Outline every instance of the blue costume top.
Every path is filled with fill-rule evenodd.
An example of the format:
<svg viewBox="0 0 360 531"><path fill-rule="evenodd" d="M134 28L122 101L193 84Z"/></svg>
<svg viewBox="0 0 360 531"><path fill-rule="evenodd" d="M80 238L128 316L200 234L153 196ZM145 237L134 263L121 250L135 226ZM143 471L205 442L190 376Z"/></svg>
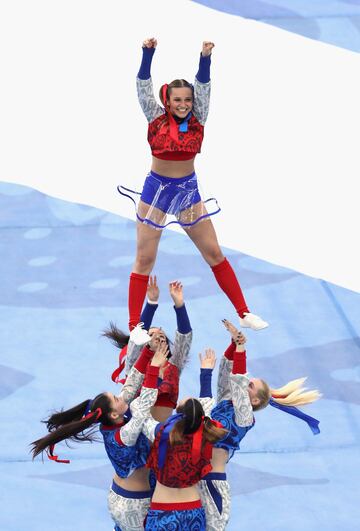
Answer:
<svg viewBox="0 0 360 531"><path fill-rule="evenodd" d="M229 461L233 456L235 451L240 449L240 443L247 433L255 424L255 419L252 420L252 424L245 426L240 426L236 423L235 410L232 400L228 399L222 399L211 411L211 418L221 423L224 428L228 430L228 434L221 440L213 444L214 448L220 448L229 452ZM212 377L212 369L201 369L200 374L200 397L212 397L211 381Z"/></svg>
<svg viewBox="0 0 360 531"><path fill-rule="evenodd" d="M100 430L104 440L105 449L117 475L122 478L126 478L130 475L132 471L145 466L150 450L150 444L147 438L141 433L138 438L136 444L133 446L127 446L122 443L119 434L120 426L107 426L101 425Z"/></svg>
<svg viewBox="0 0 360 531"><path fill-rule="evenodd" d="M255 418L253 421L252 425L243 427L236 425L234 407L231 400L223 400L212 409L211 418L220 422L225 429L229 430L229 433L221 440L214 444L214 448L221 448L227 450L229 453L229 461L233 456L235 451L240 449L240 443L247 433L255 424Z"/></svg>

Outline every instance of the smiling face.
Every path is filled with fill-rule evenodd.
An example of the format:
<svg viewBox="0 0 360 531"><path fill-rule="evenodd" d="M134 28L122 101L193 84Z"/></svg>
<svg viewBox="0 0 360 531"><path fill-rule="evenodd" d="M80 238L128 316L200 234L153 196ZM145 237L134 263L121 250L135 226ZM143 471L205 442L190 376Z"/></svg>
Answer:
<svg viewBox="0 0 360 531"><path fill-rule="evenodd" d="M191 88L187 87L180 87L178 88L171 88L170 94L167 103L170 113L180 118L185 118L190 111L192 110L193 106L193 96Z"/></svg>

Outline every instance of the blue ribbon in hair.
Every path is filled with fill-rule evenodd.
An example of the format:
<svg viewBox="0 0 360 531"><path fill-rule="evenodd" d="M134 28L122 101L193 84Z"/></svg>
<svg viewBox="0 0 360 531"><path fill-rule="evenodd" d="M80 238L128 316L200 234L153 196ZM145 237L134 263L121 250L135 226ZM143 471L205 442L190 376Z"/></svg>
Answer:
<svg viewBox="0 0 360 531"><path fill-rule="evenodd" d="M269 404L274 407L299 418L307 423L314 435L318 434L320 433L319 424L319 420L316 419L304 413L296 407L292 406L286 406L278 403L272 398L270 398Z"/></svg>
<svg viewBox="0 0 360 531"><path fill-rule="evenodd" d="M169 419L165 422L164 426L165 426L160 438L158 456L158 465L161 470L164 466L167 452L167 448L170 432L173 427L175 423L185 417L181 412L180 414L175 414L169 417Z"/></svg>
<svg viewBox="0 0 360 531"><path fill-rule="evenodd" d="M88 402L84 413L83 416L84 417L89 414L93 403L93 401L91 398Z"/></svg>

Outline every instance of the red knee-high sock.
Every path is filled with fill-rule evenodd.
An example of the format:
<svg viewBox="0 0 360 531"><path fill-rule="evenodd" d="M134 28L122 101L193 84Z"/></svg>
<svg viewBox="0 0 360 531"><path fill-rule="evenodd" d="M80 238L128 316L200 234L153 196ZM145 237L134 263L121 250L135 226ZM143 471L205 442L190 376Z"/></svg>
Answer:
<svg viewBox="0 0 360 531"><path fill-rule="evenodd" d="M129 313L129 328L130 332L140 321L140 318L143 305L146 295L149 275L143 275L132 272L130 276L129 289L128 305Z"/></svg>
<svg viewBox="0 0 360 531"><path fill-rule="evenodd" d="M234 271L232 267L225 257L221 263L216 265L211 268L217 281L219 286L224 292L230 300L235 308L237 313L241 318L244 317L244 312L249 312L247 305L238 281Z"/></svg>

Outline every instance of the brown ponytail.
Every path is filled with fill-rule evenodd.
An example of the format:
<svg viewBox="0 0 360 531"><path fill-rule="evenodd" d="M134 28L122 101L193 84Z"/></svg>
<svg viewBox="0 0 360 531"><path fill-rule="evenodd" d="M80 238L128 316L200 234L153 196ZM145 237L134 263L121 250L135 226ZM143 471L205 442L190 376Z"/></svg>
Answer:
<svg viewBox="0 0 360 531"><path fill-rule="evenodd" d="M33 459L45 450L62 441L72 440L78 442L88 441L91 442L97 440L95 436L97 422L109 423L110 404L109 397L103 393L96 397L92 402L90 412L84 417L86 411L90 400L87 400L69 410L57 412L50 416L48 420L44 421L50 433L43 437L30 443Z"/></svg>
<svg viewBox="0 0 360 531"><path fill-rule="evenodd" d="M176 422L170 433L170 443L173 444L178 443L183 441L185 435L195 433L199 428L202 422L204 422L203 441L202 439L203 444L206 442L214 443L223 438L228 432L228 430L221 428L215 426L209 417L205 417L203 408L198 399L190 398L182 405L177 407L177 413L184 413L184 418Z"/></svg>
<svg viewBox="0 0 360 531"><path fill-rule="evenodd" d="M116 325L115 323L110 321L109 326L109 328L105 329L101 335L104 337L109 338L113 345L114 345L120 349L121 349L128 344L130 336L121 331Z"/></svg>
<svg viewBox="0 0 360 531"><path fill-rule="evenodd" d="M204 426L203 439L207 442L213 443L217 442L222 439L228 434L228 430L224 428L215 426L212 421L209 417L205 417L204 420Z"/></svg>

